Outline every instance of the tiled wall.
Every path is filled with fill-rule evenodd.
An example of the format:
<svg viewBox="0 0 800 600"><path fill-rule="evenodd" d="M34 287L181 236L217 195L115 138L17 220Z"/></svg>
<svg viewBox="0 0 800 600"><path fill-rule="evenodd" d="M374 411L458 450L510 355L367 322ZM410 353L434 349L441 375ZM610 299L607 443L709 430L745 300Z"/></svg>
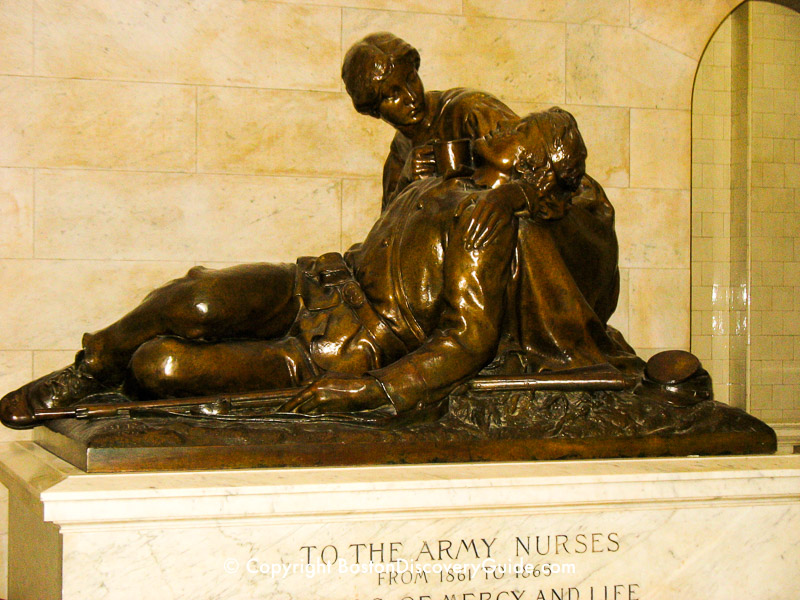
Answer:
<svg viewBox="0 0 800 600"><path fill-rule="evenodd" d="M781 6L758 2L751 6L753 40L751 46L752 118L751 230L751 412L769 422L800 422L800 272L800 105L800 14Z"/></svg>
<svg viewBox="0 0 800 600"><path fill-rule="evenodd" d="M731 94L731 165L730 270L728 338L728 387L730 404L740 408L747 409L749 333L749 239L750 155L749 124L750 72L749 68L732 68ZM731 21L732 65L749 65L750 47L750 3L746 3L733 12Z"/></svg>
<svg viewBox="0 0 800 600"><path fill-rule="evenodd" d="M797 161L800 72L800 14L786 8L764 2L751 2L739 7L714 35L698 70L693 106L692 349L712 367L716 397L749 409L756 415L772 423L795 422L800 418L800 293L800 230L797 219L800 208L800 172Z"/></svg>
<svg viewBox="0 0 800 600"><path fill-rule="evenodd" d="M692 115L692 323L691 348L710 373L714 382L716 400L729 402L730 327L731 257L730 230L731 206L731 138L732 130L731 107L732 101L731 52L732 21L729 17L717 31L708 46L698 69L693 98Z"/></svg>

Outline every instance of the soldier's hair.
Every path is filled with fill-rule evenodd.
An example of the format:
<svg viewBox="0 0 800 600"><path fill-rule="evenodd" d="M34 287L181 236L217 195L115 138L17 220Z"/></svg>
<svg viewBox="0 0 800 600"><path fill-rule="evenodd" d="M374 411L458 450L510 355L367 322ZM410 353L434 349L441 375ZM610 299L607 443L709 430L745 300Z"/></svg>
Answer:
<svg viewBox="0 0 800 600"><path fill-rule="evenodd" d="M381 100L380 91L381 84L390 74L396 65L407 63L418 69L420 64L420 57L418 51L405 41L388 32L379 32L367 36L349 49L344 59L342 69L342 78L356 110L360 113L378 117L378 106Z"/></svg>
<svg viewBox="0 0 800 600"><path fill-rule="evenodd" d="M585 162L587 155L587 150L574 117L571 113L558 107L553 107L548 110L530 114L522 119L528 126L528 139L540 138L541 144L533 143L517 158L515 168L523 178L533 184L540 178L545 170L552 168L560 185L567 191L576 191L585 173Z"/></svg>

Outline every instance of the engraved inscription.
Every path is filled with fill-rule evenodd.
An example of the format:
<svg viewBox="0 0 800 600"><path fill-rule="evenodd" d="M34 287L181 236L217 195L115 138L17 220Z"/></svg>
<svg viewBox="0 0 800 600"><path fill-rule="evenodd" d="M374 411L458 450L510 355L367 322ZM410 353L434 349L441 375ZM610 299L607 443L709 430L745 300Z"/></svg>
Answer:
<svg viewBox="0 0 800 600"><path fill-rule="evenodd" d="M373 577L365 581L365 585L375 590L374 600L641 600L641 587L639 583L593 582L587 577L598 568L597 561L606 555L610 559L623 548L623 537L618 531L580 531L567 533L540 532L499 538L495 536L409 540L365 540L336 544L303 545L298 548L300 561L306 566L318 565L320 574L359 575L368 574ZM560 585L541 585L549 578ZM586 564L587 556L595 557L592 565Z"/></svg>

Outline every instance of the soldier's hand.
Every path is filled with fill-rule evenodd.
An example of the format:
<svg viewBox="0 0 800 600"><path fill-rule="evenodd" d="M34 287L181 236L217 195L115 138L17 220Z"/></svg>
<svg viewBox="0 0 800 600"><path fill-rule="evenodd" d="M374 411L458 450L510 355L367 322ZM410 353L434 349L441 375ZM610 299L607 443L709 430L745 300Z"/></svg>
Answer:
<svg viewBox="0 0 800 600"><path fill-rule="evenodd" d="M359 376L340 373L328 373L321 376L303 391L280 408L279 412L295 412L305 414L312 414L354 412L379 407L390 402L376 379L368 376Z"/></svg>

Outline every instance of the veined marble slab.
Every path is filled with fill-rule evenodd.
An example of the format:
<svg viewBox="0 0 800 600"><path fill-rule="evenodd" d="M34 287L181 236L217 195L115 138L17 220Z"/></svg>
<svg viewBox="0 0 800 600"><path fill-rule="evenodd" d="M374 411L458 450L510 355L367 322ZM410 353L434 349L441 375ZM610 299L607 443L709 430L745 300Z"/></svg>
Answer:
<svg viewBox="0 0 800 600"><path fill-rule="evenodd" d="M144 597L202 599L303 598L387 600L637 600L697 598L795 600L798 596L800 565L800 456L771 456L617 460L123 474L85 474L29 442L16 442L0 449L0 478L11 490L9 591L11 598L138 599ZM25 552L54 559L38 578L18 570L32 559Z"/></svg>

